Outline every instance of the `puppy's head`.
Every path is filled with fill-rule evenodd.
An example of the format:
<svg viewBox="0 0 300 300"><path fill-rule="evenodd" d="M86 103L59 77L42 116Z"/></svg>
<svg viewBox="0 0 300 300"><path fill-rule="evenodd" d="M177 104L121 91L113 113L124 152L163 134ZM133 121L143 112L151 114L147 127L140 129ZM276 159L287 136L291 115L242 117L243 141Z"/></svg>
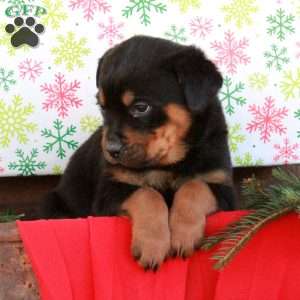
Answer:
<svg viewBox="0 0 300 300"><path fill-rule="evenodd" d="M101 143L106 160L113 164L119 164L131 168L138 168L171 165L183 160L192 146L186 141L195 116L203 114L211 101L216 101L216 95L222 84L222 78L213 63L206 59L203 52L193 47L184 46L161 39L140 36L136 36L122 43L106 52L99 62L97 73L98 101L102 109L104 120L103 134Z"/></svg>

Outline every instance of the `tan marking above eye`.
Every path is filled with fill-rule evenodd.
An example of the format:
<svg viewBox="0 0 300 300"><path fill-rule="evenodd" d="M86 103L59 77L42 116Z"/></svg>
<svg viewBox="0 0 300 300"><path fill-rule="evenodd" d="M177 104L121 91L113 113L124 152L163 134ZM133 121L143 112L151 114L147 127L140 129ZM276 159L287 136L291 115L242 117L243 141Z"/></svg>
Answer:
<svg viewBox="0 0 300 300"><path fill-rule="evenodd" d="M130 106L134 100L134 93L132 91L128 90L126 90L122 95L121 99L122 99L123 104L126 106Z"/></svg>

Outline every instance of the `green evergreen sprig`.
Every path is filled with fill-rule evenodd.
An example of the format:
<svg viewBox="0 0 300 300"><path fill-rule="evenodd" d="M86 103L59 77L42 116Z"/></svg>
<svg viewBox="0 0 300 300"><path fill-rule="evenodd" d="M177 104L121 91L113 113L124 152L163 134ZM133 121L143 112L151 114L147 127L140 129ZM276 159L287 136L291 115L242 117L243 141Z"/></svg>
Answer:
<svg viewBox="0 0 300 300"><path fill-rule="evenodd" d="M0 211L0 223L12 222L17 220L20 219L26 215L24 214L18 214L13 211L9 209L5 210L7 211Z"/></svg>
<svg viewBox="0 0 300 300"><path fill-rule="evenodd" d="M221 243L220 247L212 257L216 262L213 268L218 269L223 267L231 261L241 248L243 248L256 232L260 230L265 224L290 212L294 211L300 214L300 178L291 172L285 171L281 167L273 170L272 175L275 182L265 188L255 177L245 180L242 187L242 194L245 201L245 208L250 210L250 213L241 217L238 221L234 222L218 233L212 236L205 238L202 243L201 249L208 250Z"/></svg>

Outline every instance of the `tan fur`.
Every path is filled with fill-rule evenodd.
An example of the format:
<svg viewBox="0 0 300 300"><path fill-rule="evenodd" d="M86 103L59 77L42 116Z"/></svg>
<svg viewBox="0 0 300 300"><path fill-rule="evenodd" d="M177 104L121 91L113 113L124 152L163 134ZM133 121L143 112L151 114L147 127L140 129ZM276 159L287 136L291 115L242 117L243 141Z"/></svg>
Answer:
<svg viewBox="0 0 300 300"><path fill-rule="evenodd" d="M153 134L144 135L132 129L128 128L124 128L124 134L128 143L131 144L142 144L149 160L153 160L161 165L167 165L175 163L183 159L185 156L188 149L183 140L191 124L191 118L189 112L182 106L175 104L170 104L166 106L165 110L168 117L168 123L155 130Z"/></svg>
<svg viewBox="0 0 300 300"><path fill-rule="evenodd" d="M232 180L231 175L226 172L223 170L214 170L197 176L195 177L199 178L208 183L216 183L228 185L232 185Z"/></svg>
<svg viewBox="0 0 300 300"><path fill-rule="evenodd" d="M124 92L121 98L124 105L126 106L130 106L134 100L134 93L132 91L128 90Z"/></svg>
<svg viewBox="0 0 300 300"><path fill-rule="evenodd" d="M133 144L140 144L144 146L145 147L147 147L148 139L149 139L149 135L143 134L129 127L124 127L123 132L123 133L126 138L127 143L132 145Z"/></svg>
<svg viewBox="0 0 300 300"><path fill-rule="evenodd" d="M176 176L171 172L160 170L154 170L139 172L121 167L110 167L107 172L116 181L130 184L142 187L152 187L158 189L173 188L171 189L176 190L186 182L192 180L194 178L189 177ZM199 179L205 182L210 183L216 183L230 185L233 183L229 174L222 170L215 170L195 176L194 179Z"/></svg>
<svg viewBox="0 0 300 300"><path fill-rule="evenodd" d="M106 103L106 99L102 88L100 88L98 93L97 96L98 100L100 105L104 107Z"/></svg>
<svg viewBox="0 0 300 300"><path fill-rule="evenodd" d="M172 164L183 159L185 156L188 149L182 141L191 125L191 118L189 112L183 107L179 105L175 104L170 104L166 106L165 111L169 119L166 125L163 126L156 130L154 137L152 137L148 145L148 155L151 157L160 156L160 165L165 165Z"/></svg>
<svg viewBox="0 0 300 300"><path fill-rule="evenodd" d="M183 184L176 193L174 199L170 214L171 245L172 248L175 253L182 256L190 256L194 250L200 243L203 236L205 226L206 216L216 211L217 209L217 202L215 197L206 183L198 179L194 179Z"/></svg>
<svg viewBox="0 0 300 300"><path fill-rule="evenodd" d="M109 170L110 175L117 181L134 185L144 187L151 187L159 189L163 189L170 186L174 180L174 176L171 172L156 170L147 171L143 172L137 172L129 170L124 168L118 167L114 167Z"/></svg>
<svg viewBox="0 0 300 300"><path fill-rule="evenodd" d="M153 189L149 188L140 188L129 197L122 205L122 209L129 215L132 220L133 225L132 230L132 252L134 257L139 260L139 264L145 268L154 268L161 264L168 254L170 247L170 233L168 223L168 209L162 196L162 195Z"/></svg>

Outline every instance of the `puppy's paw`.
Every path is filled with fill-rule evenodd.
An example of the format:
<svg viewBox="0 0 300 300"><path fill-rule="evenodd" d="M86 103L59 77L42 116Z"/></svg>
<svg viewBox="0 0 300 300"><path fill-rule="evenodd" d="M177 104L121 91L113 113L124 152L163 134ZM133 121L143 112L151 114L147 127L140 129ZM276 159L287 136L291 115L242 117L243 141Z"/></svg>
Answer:
<svg viewBox="0 0 300 300"><path fill-rule="evenodd" d="M171 215L170 220L171 242L171 247L170 256L180 256L186 258L192 255L194 251L200 247L201 241L203 237L205 225L205 216L202 217L196 220L189 220L188 218L182 219L182 217L177 216L175 212L175 214Z"/></svg>
<svg viewBox="0 0 300 300"><path fill-rule="evenodd" d="M138 262L145 270L156 270L162 263L168 255L170 248L170 234L168 226L164 225L155 224L152 228L145 228L137 230L134 230L133 235L132 245L131 247L133 256Z"/></svg>

